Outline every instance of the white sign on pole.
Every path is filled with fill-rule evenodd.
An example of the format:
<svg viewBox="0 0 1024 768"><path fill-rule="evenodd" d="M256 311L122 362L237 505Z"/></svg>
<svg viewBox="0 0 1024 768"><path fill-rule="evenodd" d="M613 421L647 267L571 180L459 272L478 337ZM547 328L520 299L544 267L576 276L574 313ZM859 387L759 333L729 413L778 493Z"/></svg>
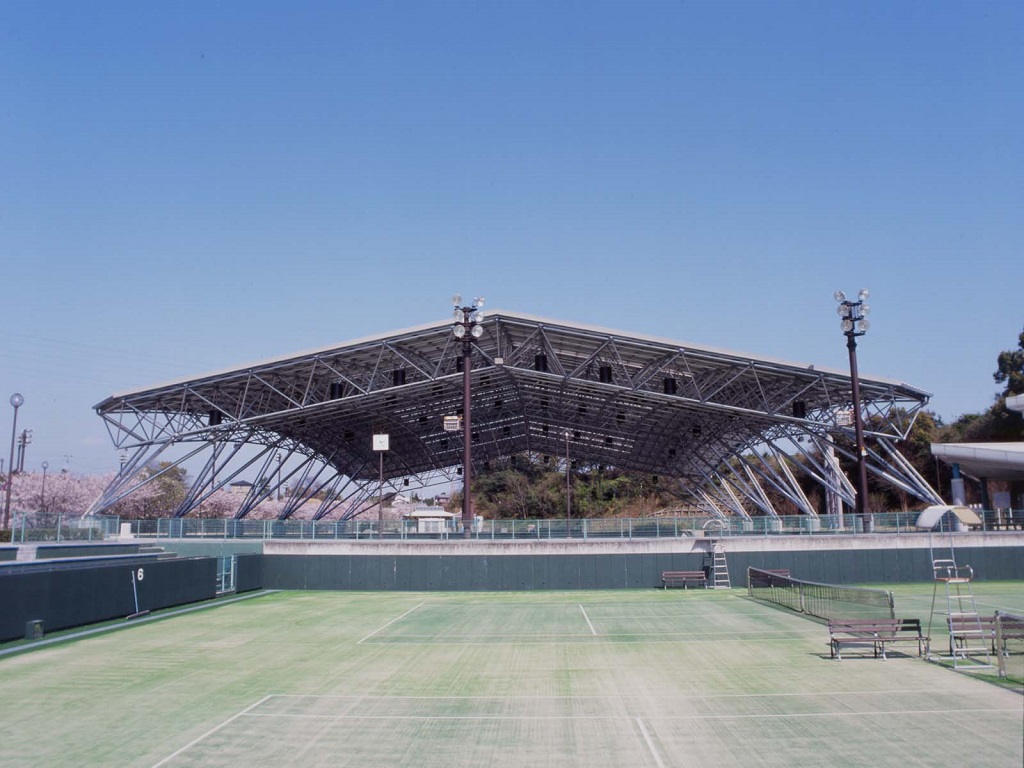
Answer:
<svg viewBox="0 0 1024 768"><path fill-rule="evenodd" d="M389 434L373 434L373 451L389 451Z"/></svg>

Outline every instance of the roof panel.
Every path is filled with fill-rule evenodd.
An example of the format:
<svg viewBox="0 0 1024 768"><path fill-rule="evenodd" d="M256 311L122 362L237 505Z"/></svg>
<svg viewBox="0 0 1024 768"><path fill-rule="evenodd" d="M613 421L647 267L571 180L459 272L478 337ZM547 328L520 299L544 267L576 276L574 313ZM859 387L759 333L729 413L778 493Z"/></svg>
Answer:
<svg viewBox="0 0 1024 768"><path fill-rule="evenodd" d="M506 312L490 312L484 322L485 334L472 345L472 425L480 461L517 451L559 452L566 430L580 435L572 452L575 458L661 474L719 461L732 450L743 450L767 430L787 422L835 428L837 410L850 401L850 376L837 371L652 337ZM100 415L191 413L189 439L211 439L222 420L236 428L258 428L256 440L277 433L291 438L343 471L357 473L372 457L367 436L376 429L392 434L393 474L429 471L461 462L461 433L444 433L441 417L462 411L461 344L454 340L447 320L112 396L95 406ZM861 377L862 398L918 409L928 400L927 393L896 381ZM795 417L797 399L808 416ZM208 424L208 434L194 428L196 421Z"/></svg>

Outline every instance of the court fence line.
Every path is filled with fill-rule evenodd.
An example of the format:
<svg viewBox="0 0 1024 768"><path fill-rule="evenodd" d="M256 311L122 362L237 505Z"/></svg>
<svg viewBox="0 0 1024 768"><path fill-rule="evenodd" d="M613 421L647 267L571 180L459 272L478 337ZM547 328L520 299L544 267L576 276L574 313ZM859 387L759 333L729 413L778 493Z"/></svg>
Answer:
<svg viewBox="0 0 1024 768"><path fill-rule="evenodd" d="M919 511L863 515L823 516L792 515L744 519L723 519L692 515L669 515L638 518L559 518L524 520L516 519L484 519L473 525L472 539L596 539L646 539L711 536L718 537L740 537L786 535L847 535L928 532L915 526ZM56 525L35 527L30 513L18 515L12 533L14 543L104 541L126 532L137 538L308 539L417 539L432 540L463 539L462 529L454 527L437 532L420 532L415 520L393 519L306 520L191 518L124 519L110 516L61 517Z"/></svg>

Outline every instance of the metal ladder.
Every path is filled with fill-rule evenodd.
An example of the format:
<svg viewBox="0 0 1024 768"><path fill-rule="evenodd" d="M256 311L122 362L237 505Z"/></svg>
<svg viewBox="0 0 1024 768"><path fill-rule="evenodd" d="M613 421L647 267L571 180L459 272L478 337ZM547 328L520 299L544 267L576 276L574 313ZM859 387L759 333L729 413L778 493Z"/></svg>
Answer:
<svg viewBox="0 0 1024 768"><path fill-rule="evenodd" d="M946 620L949 633L949 656L944 658L953 661L954 669L972 671L992 668L989 641L977 610L972 588L973 570L970 565L958 566L954 559L934 559L933 564L934 583L931 615L934 616L938 587L940 583L945 584L946 600ZM931 622L930 618L928 636L931 637Z"/></svg>
<svg viewBox="0 0 1024 768"><path fill-rule="evenodd" d="M731 583L728 570L727 560L723 543L716 539L712 543L712 562L711 566L712 576L712 581L711 588L716 589L731 589Z"/></svg>

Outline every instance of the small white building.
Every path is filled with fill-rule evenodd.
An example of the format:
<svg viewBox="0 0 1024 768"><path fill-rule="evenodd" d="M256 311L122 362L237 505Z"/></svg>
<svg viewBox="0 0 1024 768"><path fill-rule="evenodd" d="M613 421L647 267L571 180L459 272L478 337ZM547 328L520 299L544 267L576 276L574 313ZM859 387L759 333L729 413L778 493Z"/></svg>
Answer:
<svg viewBox="0 0 1024 768"><path fill-rule="evenodd" d="M416 533L432 533L437 534L454 531L453 520L456 516L440 507L417 507L404 517L408 520L416 523Z"/></svg>
<svg viewBox="0 0 1024 768"><path fill-rule="evenodd" d="M242 481L237 481L229 483L229 492L237 496L247 496L253 487L253 483L244 480Z"/></svg>

